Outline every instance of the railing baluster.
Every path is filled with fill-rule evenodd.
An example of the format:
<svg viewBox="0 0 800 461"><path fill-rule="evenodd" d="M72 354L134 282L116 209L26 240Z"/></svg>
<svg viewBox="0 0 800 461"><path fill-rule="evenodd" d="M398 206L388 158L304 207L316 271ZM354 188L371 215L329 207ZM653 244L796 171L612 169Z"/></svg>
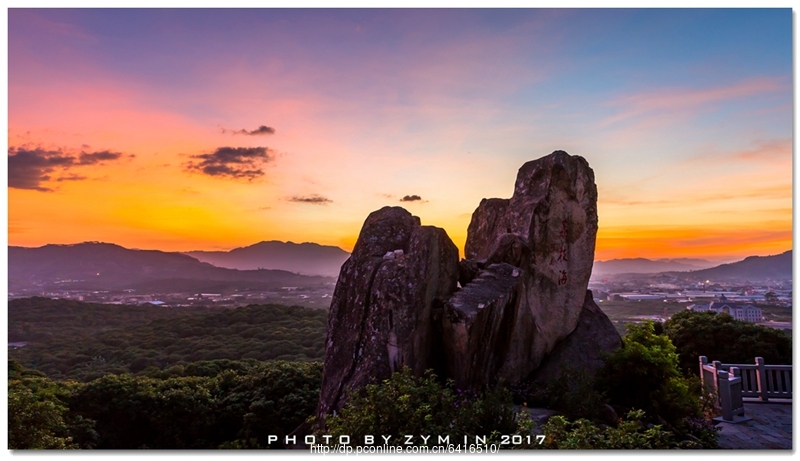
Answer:
<svg viewBox="0 0 800 461"><path fill-rule="evenodd" d="M784 375L785 374L788 393L788 398L792 398L792 394L791 375L791 370L788 370L784 371Z"/></svg>
<svg viewBox="0 0 800 461"><path fill-rule="evenodd" d="M788 384L788 375L787 370L782 370L780 371L784 388L784 393L788 395L791 390L791 389Z"/></svg>
<svg viewBox="0 0 800 461"><path fill-rule="evenodd" d="M775 370L768 369L766 370L767 374L767 385L768 393L772 395L773 395L777 393L777 389L775 379Z"/></svg>
<svg viewBox="0 0 800 461"><path fill-rule="evenodd" d="M749 392L752 390L751 371L752 370L747 369L743 369L742 380L743 391Z"/></svg>

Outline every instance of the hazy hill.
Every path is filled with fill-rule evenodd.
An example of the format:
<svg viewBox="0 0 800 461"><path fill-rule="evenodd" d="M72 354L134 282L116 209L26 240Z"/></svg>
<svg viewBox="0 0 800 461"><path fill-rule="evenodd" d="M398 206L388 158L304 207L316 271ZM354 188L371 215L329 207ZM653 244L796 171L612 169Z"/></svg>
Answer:
<svg viewBox="0 0 800 461"><path fill-rule="evenodd" d="M663 259L653 260L642 258L629 258L625 259L616 259L605 261L595 261L593 268L593 275L597 276L630 273L637 273L641 274L656 273L672 271L688 271L708 268L714 265L712 262L700 259L681 258L677 259Z"/></svg>
<svg viewBox="0 0 800 461"><path fill-rule="evenodd" d="M300 243L273 241L263 241L250 246L238 248L228 251L193 251L184 253L201 261L221 267L244 270L263 269L275 269L288 271L306 275L319 275L337 277L342 265L349 256L347 252L335 246L325 246L314 243Z"/></svg>
<svg viewBox="0 0 800 461"><path fill-rule="evenodd" d="M722 265L702 270L692 271L688 275L701 279L728 279L751 280L776 279L784 279L792 277L792 251L790 250L778 255L764 256L750 256L741 261Z"/></svg>
<svg viewBox="0 0 800 461"><path fill-rule="evenodd" d="M310 277L279 270L259 270L243 271L217 267L183 254L149 250L130 250L114 244L93 242L70 245L47 245L37 248L9 247L9 291L38 287L60 287L72 289L103 290L113 290L159 286L162 291L191 291L211 285L246 285L253 289L263 289L287 284L301 286L320 284L332 280L322 277Z"/></svg>

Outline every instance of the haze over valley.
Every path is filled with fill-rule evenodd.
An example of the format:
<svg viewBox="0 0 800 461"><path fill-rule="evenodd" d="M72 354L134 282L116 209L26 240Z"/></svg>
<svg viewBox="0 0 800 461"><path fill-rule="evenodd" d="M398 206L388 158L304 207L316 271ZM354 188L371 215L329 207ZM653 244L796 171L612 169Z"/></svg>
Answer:
<svg viewBox="0 0 800 461"><path fill-rule="evenodd" d="M340 248L316 244L269 241L227 251L194 251L185 253L129 249L111 243L87 242L71 245L47 245L36 248L9 246L9 298L40 296L97 302L131 304L153 303L171 305L241 305L253 302L270 302L328 309L340 267L350 254ZM762 294L768 292L768 286L791 285L792 271L791 250L779 255L749 257L737 262L718 265L706 260L685 258L653 260L636 258L594 262L590 287L597 292L626 291L650 293L654 290L678 292L688 290L750 286L754 291L763 285Z"/></svg>
<svg viewBox="0 0 800 461"><path fill-rule="evenodd" d="M205 304L238 305L254 302L277 302L327 308L335 283L335 277L300 275L286 270L272 269L241 270L218 267L181 253L152 250L133 250L109 243L88 242L72 245L48 245L37 248L9 247L9 298L32 296L61 297L86 301L137 304L149 302L160 304L179 305Z"/></svg>

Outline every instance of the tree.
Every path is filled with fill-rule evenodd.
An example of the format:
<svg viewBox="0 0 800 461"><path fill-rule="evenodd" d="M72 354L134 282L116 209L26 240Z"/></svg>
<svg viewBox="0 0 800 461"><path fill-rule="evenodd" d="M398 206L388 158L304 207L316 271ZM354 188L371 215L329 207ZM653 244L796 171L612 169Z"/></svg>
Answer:
<svg viewBox="0 0 800 461"><path fill-rule="evenodd" d="M682 371L686 374L699 375L698 356L706 356L710 361L717 360L727 363L753 364L755 357L763 357L767 364L792 364L792 340L781 331L764 326L736 320L724 313L684 311L676 314L664 324L664 329L677 350Z"/></svg>
<svg viewBox="0 0 800 461"><path fill-rule="evenodd" d="M13 380L9 382L8 391L8 433L10 449L57 449L78 448L67 434L68 430L66 419L67 407L61 402L56 394L55 383L45 378L28 378L21 380Z"/></svg>

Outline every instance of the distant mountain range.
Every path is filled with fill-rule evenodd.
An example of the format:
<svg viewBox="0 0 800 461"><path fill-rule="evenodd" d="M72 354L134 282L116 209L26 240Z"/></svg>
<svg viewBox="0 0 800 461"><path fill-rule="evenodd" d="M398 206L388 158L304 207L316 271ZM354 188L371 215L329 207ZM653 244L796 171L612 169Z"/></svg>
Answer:
<svg viewBox="0 0 800 461"><path fill-rule="evenodd" d="M263 241L250 246L237 248L229 251L192 251L183 253L204 262L220 267L243 270L266 269L279 269L306 275L318 275L338 277L342 265L348 258L350 254L338 247L332 246L325 246L314 243L300 243L273 241Z"/></svg>
<svg viewBox="0 0 800 461"><path fill-rule="evenodd" d="M663 259L653 260L642 258L630 258L626 259L616 259L605 261L595 261L593 269L593 275L599 276L629 273L636 273L643 274L676 271L686 271L704 269L712 267L716 264L707 260L699 259L682 258L676 259Z"/></svg>
<svg viewBox="0 0 800 461"><path fill-rule="evenodd" d="M113 290L132 289L148 291L180 292L205 290L242 289L261 290L279 288L283 285L306 286L330 282L334 279L318 276L306 276L280 270L239 270L216 267L184 254L149 250L132 250L113 244L93 242L70 245L47 245L36 248L8 246L9 272L9 291L37 288L61 288L75 290Z"/></svg>
<svg viewBox="0 0 800 461"><path fill-rule="evenodd" d="M741 261L733 263L720 265L715 267L702 270L692 271L688 275L701 279L717 280L722 279L754 280L773 279L781 279L792 278L792 250L790 250L778 255L764 256L750 256Z"/></svg>
<svg viewBox="0 0 800 461"><path fill-rule="evenodd" d="M716 266L711 262L700 259L667 259L651 260L642 258L622 259L594 262L592 277L598 277L623 274L647 274L666 273L672 275L694 278L698 280L706 279L713 280L749 280L784 279L792 277L792 250L777 255L765 256L750 256L741 261Z"/></svg>
<svg viewBox="0 0 800 461"><path fill-rule="evenodd" d="M333 282L349 254L340 248L309 243L296 244L271 241L223 252L190 252L186 254L153 250L132 250L114 244L93 242L70 245L47 245L36 248L8 246L8 269L9 291L70 289L75 290L114 290L133 289L139 292L228 292L236 290L272 290L287 286L315 286ZM630 273L635 274L667 273L701 279L758 280L792 278L792 250L773 256L752 256L738 262L711 267L714 263L698 259L672 259L650 260L639 258L595 262L592 276L602 276Z"/></svg>

